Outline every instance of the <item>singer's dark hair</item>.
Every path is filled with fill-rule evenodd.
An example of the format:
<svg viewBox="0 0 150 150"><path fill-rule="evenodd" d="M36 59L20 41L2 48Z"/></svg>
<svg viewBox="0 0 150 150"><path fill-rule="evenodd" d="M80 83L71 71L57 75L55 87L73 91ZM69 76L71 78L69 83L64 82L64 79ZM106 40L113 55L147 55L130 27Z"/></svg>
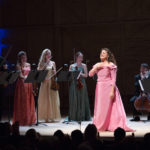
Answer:
<svg viewBox="0 0 150 150"><path fill-rule="evenodd" d="M116 60L113 54L110 50L109 48L102 48L101 51L101 53L103 49L104 50L108 53L108 62L111 62L114 63L116 66L117 64Z"/></svg>

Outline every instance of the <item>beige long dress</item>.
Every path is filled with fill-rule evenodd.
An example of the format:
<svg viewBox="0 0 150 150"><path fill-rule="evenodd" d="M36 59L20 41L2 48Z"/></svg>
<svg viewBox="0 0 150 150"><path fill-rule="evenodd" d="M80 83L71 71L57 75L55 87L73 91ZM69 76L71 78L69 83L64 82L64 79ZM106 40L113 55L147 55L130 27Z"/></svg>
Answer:
<svg viewBox="0 0 150 150"><path fill-rule="evenodd" d="M45 122L55 121L59 121L61 119L60 110L60 102L59 95L58 91L55 91L51 89L51 80L46 80L42 82L40 88L38 100L38 114L39 120L45 120ZM49 64L46 68L47 71L48 69L48 73L46 78L50 77L52 74L52 65Z"/></svg>

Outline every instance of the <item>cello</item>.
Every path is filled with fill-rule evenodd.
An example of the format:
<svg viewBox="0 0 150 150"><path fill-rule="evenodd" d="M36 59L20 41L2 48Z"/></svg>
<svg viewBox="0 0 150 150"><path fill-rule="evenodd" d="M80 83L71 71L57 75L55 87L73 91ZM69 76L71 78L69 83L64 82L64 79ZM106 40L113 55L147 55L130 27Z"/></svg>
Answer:
<svg viewBox="0 0 150 150"><path fill-rule="evenodd" d="M134 103L135 109L139 112L143 113L146 112L150 112L150 98L148 94L148 93L145 92L141 82L141 80L139 80L139 83L141 88L141 92L139 98L138 96Z"/></svg>

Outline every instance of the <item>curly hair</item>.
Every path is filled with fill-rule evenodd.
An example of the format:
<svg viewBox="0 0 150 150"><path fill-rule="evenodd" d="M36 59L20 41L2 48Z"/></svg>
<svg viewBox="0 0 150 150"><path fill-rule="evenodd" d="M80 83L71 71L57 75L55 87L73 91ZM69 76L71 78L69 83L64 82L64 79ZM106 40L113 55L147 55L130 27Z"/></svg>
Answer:
<svg viewBox="0 0 150 150"><path fill-rule="evenodd" d="M115 64L116 66L117 64L117 63L113 53L111 52L109 48L102 48L101 51L101 53L103 49L104 50L107 52L108 56L108 62L111 62Z"/></svg>

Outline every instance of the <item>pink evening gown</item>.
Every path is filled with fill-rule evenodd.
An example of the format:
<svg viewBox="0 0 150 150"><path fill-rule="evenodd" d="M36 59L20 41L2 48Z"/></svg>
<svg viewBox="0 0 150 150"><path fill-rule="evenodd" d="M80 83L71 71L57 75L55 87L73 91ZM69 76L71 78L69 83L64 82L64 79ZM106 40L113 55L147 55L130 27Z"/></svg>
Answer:
<svg viewBox="0 0 150 150"><path fill-rule="evenodd" d="M96 89L95 94L95 102L94 115L93 122L96 126L99 132L100 131L113 131L117 128L119 127L124 129L126 131L134 131L133 129L129 128L126 124L126 116L124 108L120 94L118 89L116 85L116 78L117 66L113 64L108 66L103 66L97 73L98 78L97 81ZM115 95L113 100L110 99L110 94L113 84L115 87Z"/></svg>

